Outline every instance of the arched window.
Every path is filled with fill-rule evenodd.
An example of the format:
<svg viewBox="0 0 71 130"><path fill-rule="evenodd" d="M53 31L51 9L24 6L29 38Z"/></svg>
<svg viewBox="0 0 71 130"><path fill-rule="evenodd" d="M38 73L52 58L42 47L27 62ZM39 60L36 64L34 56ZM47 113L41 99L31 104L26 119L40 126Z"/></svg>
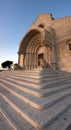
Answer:
<svg viewBox="0 0 71 130"><path fill-rule="evenodd" d="M39 25L40 28L44 28L44 25L42 24Z"/></svg>

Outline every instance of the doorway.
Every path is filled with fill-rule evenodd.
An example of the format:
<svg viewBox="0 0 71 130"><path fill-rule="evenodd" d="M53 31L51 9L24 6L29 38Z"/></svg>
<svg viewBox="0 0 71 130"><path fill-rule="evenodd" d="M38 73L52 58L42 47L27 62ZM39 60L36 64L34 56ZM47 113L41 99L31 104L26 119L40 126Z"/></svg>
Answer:
<svg viewBox="0 0 71 130"><path fill-rule="evenodd" d="M38 54L38 66L41 66L41 59L43 62L44 57L44 53L40 53L42 54Z"/></svg>

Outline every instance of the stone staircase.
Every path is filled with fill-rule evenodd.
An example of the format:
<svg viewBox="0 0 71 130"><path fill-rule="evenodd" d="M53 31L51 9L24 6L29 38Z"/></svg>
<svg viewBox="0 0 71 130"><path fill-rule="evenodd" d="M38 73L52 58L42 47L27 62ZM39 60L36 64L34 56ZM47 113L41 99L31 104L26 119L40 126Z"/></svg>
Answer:
<svg viewBox="0 0 71 130"><path fill-rule="evenodd" d="M56 119L58 120L61 116L63 114L68 111L71 107L71 73L64 72L58 71L54 71L47 69L42 69L40 70L36 69L38 70L33 70L15 71L6 71L0 72L0 112L4 117L10 125L13 130L34 130L38 129L51 130L49 126L50 125L52 126ZM64 127L63 125L62 129L59 130L65 130L65 125ZM57 126L58 128L57 124L56 127L55 126L54 130L57 130ZM69 120L68 123L70 123L71 123ZM71 114L70 112L69 116ZM2 129L0 129L0 130L4 130ZM68 124L66 126L67 127Z"/></svg>

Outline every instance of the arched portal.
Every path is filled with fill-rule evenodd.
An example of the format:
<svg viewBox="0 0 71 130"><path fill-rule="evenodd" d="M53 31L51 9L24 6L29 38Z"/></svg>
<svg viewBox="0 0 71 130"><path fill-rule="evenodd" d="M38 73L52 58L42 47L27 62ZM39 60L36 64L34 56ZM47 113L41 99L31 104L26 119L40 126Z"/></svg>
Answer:
<svg viewBox="0 0 71 130"><path fill-rule="evenodd" d="M51 51L50 46L46 45L45 46L44 40L45 36L44 33L40 32L42 31L35 30L31 30L24 38L20 44L19 51L19 64L21 67L28 68L35 68L42 67L41 65L44 60L45 62L50 64L50 59L51 53L50 55Z"/></svg>

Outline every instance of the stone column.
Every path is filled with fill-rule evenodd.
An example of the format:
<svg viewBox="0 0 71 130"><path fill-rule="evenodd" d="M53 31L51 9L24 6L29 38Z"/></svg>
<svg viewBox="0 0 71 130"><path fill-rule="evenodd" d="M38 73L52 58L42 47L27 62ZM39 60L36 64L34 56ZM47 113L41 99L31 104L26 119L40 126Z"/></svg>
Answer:
<svg viewBox="0 0 71 130"><path fill-rule="evenodd" d="M51 59L50 61L51 55L51 49L48 45L47 52L47 61L50 65L51 63Z"/></svg>
<svg viewBox="0 0 71 130"><path fill-rule="evenodd" d="M22 53L20 56L20 60L19 64L22 68L24 65L24 55Z"/></svg>
<svg viewBox="0 0 71 130"><path fill-rule="evenodd" d="M31 53L29 53L29 69L31 69Z"/></svg>
<svg viewBox="0 0 71 130"><path fill-rule="evenodd" d="M24 61L24 66L26 69L26 54L25 52Z"/></svg>
<svg viewBox="0 0 71 130"><path fill-rule="evenodd" d="M18 64L20 64L20 54L18 52Z"/></svg>
<svg viewBox="0 0 71 130"><path fill-rule="evenodd" d="M34 68L38 67L37 66L37 57L35 52L34 55L33 59L34 58L33 60L34 62Z"/></svg>
<svg viewBox="0 0 71 130"><path fill-rule="evenodd" d="M28 69L29 65L29 56L28 58L29 53L26 53L26 69Z"/></svg>
<svg viewBox="0 0 71 130"><path fill-rule="evenodd" d="M37 69L37 63L38 65L37 61L38 63L37 58L37 53L35 53L35 65Z"/></svg>
<svg viewBox="0 0 71 130"><path fill-rule="evenodd" d="M47 63L48 61L48 54L47 56L48 49L49 48L45 47L45 59Z"/></svg>
<svg viewBox="0 0 71 130"><path fill-rule="evenodd" d="M51 61L52 67L55 71L56 66L55 53L54 46L52 46L51 53Z"/></svg>
<svg viewBox="0 0 71 130"><path fill-rule="evenodd" d="M38 54L36 52L36 65L38 68Z"/></svg>
<svg viewBox="0 0 71 130"><path fill-rule="evenodd" d="M44 59L46 62L46 47L44 47L44 53L43 51L44 55Z"/></svg>

